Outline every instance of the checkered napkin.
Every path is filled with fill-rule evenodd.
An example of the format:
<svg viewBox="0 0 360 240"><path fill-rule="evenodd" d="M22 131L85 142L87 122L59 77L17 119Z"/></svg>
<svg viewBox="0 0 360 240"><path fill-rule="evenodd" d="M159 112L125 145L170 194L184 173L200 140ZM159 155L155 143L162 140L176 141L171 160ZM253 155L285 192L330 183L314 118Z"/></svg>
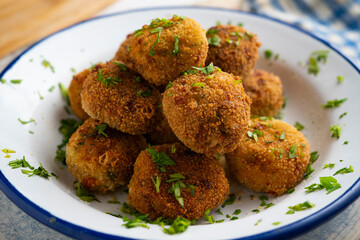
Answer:
<svg viewBox="0 0 360 240"><path fill-rule="evenodd" d="M353 61L356 65L360 67L360 0L288 0L247 0L247 7L251 11L267 15L292 23L304 29L309 31L328 42Z"/></svg>

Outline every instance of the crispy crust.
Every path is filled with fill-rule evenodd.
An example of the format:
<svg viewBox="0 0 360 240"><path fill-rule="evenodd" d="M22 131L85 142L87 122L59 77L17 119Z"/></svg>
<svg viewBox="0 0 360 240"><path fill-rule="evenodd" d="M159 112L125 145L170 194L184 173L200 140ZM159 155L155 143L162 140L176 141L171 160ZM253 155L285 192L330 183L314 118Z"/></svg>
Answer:
<svg viewBox="0 0 360 240"><path fill-rule="evenodd" d="M160 92L129 69L124 71L120 66L112 62L106 62L108 63L96 65L88 76L83 85L83 89L81 93L81 97L83 109L93 118L108 124L110 127L115 128L123 132L136 135L146 133L153 121L156 106L160 103ZM105 79L110 77L114 80L118 80L113 86L107 85L97 79ZM140 90L142 94L149 90L151 94L147 96L138 95Z"/></svg>
<svg viewBox="0 0 360 240"><path fill-rule="evenodd" d="M252 101L251 110L251 115L264 116L275 116L279 113L282 108L283 102L283 89L281 81L279 77L271 73L267 72L263 70L254 70L253 74L246 80L243 84L246 94L250 97Z"/></svg>
<svg viewBox="0 0 360 240"><path fill-rule="evenodd" d="M180 143L153 146L159 152L165 152L176 164L172 166L166 166L166 172L161 172L157 167L150 154L145 150L140 153L136 161L134 168L134 174L130 182L128 200L130 204L143 214L149 214L150 219L156 219L157 217L164 216L174 219L178 216L184 217L190 220L201 218L207 209L214 209L225 200L229 192L229 184L225 176L224 171L215 158L195 153L190 150ZM195 186L194 195L193 197L189 189L181 189L181 197L183 197L184 207L182 207L176 199L173 193L169 193L168 191L172 184L166 181L170 178L170 174L180 173L186 178L182 180L185 185L191 184ZM161 179L160 190L157 194L155 186L151 178L155 180L158 175ZM176 152L171 154L171 145L174 145Z"/></svg>
<svg viewBox="0 0 360 240"><path fill-rule="evenodd" d="M70 104L72 109L74 113L78 118L82 120L87 120L85 119L89 118L88 114L83 110L81 102L81 97L80 95L82 88L83 83L87 77L89 73L89 71L90 70L86 69L81 72L73 76L73 78L70 84L68 89Z"/></svg>
<svg viewBox="0 0 360 240"><path fill-rule="evenodd" d="M113 190L121 185L126 185L129 181L133 173L133 166L139 152L146 147L146 141L141 135L135 136L123 133L111 128L107 127L105 131L108 137L98 134L94 127L102 124L100 121L89 118L77 129L68 142L66 152L66 161L69 171L77 181L81 182L84 186L92 192L103 194Z"/></svg>
<svg viewBox="0 0 360 240"><path fill-rule="evenodd" d="M128 66L139 73L149 82L159 86L164 85L178 77L192 66L203 66L206 58L208 47L205 35L205 31L198 22L189 18L182 20L178 17L174 17L169 20L174 23L169 27L163 27L159 40L155 45L153 49L155 54L152 57L149 53L153 45L158 40L158 33L150 32L156 28L147 25L143 26L143 32L138 36L135 34L130 34L127 38L121 45L114 58L116 60L121 60ZM173 53L175 42L175 36L179 36L179 53L175 55Z"/></svg>
<svg viewBox="0 0 360 240"><path fill-rule="evenodd" d="M216 70L212 75L206 75L201 73L185 75L174 81L172 87L165 91L163 95L163 104L164 112L169 122L170 126L179 140L195 152L209 154L216 154L234 151L236 147L240 144L240 138L244 132L248 124L250 117L250 108L251 100L245 93L239 78L227 73ZM203 87L195 85L203 84Z"/></svg>
<svg viewBox="0 0 360 240"><path fill-rule="evenodd" d="M257 118L251 120L248 130L253 132L255 128L264 132L264 136L258 136L258 142L248 136L245 132L242 137L242 144L233 152L225 155L227 161L233 174L240 182L253 191L262 192L275 196L283 194L300 182L304 174L310 158L310 144L301 132L297 131L293 126L279 120L270 120L262 121ZM297 146L295 158L289 158L289 152L293 145ZM280 135L285 132L285 140L280 140ZM264 140L273 142L267 144Z"/></svg>
<svg viewBox="0 0 360 240"><path fill-rule="evenodd" d="M220 67L224 71L233 74L240 77L244 81L251 75L258 57L258 49L261 45L257 38L256 34L249 33L243 28L238 26L228 25L218 25L218 26L210 28L206 36L208 39L216 35L210 31L218 30L216 34L221 40L219 46L209 45L209 49L208 54L206 61L207 65L213 62L216 66Z"/></svg>

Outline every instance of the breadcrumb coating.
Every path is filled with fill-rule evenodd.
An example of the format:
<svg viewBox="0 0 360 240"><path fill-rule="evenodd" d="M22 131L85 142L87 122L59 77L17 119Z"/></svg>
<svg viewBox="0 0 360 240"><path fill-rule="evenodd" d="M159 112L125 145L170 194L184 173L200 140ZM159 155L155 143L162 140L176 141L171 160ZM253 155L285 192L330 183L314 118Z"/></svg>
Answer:
<svg viewBox="0 0 360 240"><path fill-rule="evenodd" d="M240 146L233 152L225 155L226 159L233 174L237 179L241 183L250 189L257 192L263 192L273 196L277 196L283 194L300 182L303 177L310 159L310 144L301 132L297 131L295 127L279 120L264 120L265 118L257 118L251 120L248 130L242 137ZM257 138L253 136L253 133L257 134Z"/></svg>
<svg viewBox="0 0 360 240"><path fill-rule="evenodd" d="M94 193L98 193L103 194L109 192L122 185L126 185L129 181L133 173L133 168L136 158L140 151L146 147L146 140L140 135L135 136L123 133L114 129L108 127L103 131L107 136L100 134L96 127L104 124L99 121L89 118L77 129L68 142L66 150L66 161L69 171L77 181L81 182L87 189Z"/></svg>
<svg viewBox="0 0 360 240"><path fill-rule="evenodd" d="M164 152L173 160L175 164L171 166L165 166L166 172L161 172L156 163L152 160L152 156L145 150L140 153L135 163L134 170L134 174L130 182L128 200L129 204L133 206L140 212L144 214L149 214L150 219L155 219L162 216L174 219L178 216L184 217L190 220L201 218L207 209L214 209L226 199L229 193L229 184L223 169L214 157L204 155L195 153L180 143L169 144L154 146L152 147L158 152ZM194 189L192 194L190 188L181 188L180 193L183 200L184 208L179 203L173 193L168 193L174 182L167 182L171 179L170 174L180 173L185 177L181 180L185 186L193 185ZM152 179L156 180L157 176L161 178L159 192L156 192L156 188ZM175 148L175 153L171 150Z"/></svg>
<svg viewBox="0 0 360 240"><path fill-rule="evenodd" d="M70 105L72 109L74 114L80 119L83 120L87 120L85 119L89 118L88 114L83 110L81 102L81 95L80 95L82 88L83 83L87 77L89 73L89 69L86 69L81 72L73 76L73 78L69 86L68 90Z"/></svg>

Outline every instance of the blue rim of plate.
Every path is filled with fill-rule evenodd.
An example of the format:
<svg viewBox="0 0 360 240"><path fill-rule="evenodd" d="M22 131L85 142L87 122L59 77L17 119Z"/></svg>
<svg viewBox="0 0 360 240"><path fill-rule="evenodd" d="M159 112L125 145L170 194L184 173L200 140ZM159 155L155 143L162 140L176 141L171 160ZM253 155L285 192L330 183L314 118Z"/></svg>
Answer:
<svg viewBox="0 0 360 240"><path fill-rule="evenodd" d="M89 240L94 239L133 239L124 237L107 234L79 226L57 218L44 209L32 202L20 193L7 179L0 170L0 189L4 192L7 197L26 213L41 223L66 235L80 239L85 239ZM327 206L315 213L302 219L288 225L265 232L250 236L239 238L237 240L291 238L305 233L336 216L337 215L360 196L360 177L352 186L347 189L343 194ZM322 43L340 55L344 59L360 74L360 70L352 60L345 56L337 49L328 42L297 26L269 16L244 11L210 7L190 6L174 6L170 7L163 7L143 8L125 11L96 17L82 21L47 36L36 42L25 50L12 61L0 74L0 78L27 52L40 43L53 36L67 30L82 24L104 18L138 12L157 10L203 9L204 10L229 12L250 15L279 23L303 33Z"/></svg>

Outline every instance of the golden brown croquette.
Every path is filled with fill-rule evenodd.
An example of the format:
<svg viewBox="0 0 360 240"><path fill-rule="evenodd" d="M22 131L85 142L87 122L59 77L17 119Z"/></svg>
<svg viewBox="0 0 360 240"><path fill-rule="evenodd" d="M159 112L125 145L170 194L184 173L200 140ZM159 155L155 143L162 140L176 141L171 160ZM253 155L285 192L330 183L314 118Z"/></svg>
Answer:
<svg viewBox="0 0 360 240"><path fill-rule="evenodd" d="M261 118L252 119L247 132L242 135L242 144L233 152L225 155L231 171L238 181L253 191L263 192L273 196L277 196L286 192L297 184L303 177L310 159L310 144L301 132L297 131L293 126L279 120L272 120L272 118L261 117Z"/></svg>
<svg viewBox="0 0 360 240"><path fill-rule="evenodd" d="M145 25L140 29L129 35L125 41L121 45L113 60L121 60L128 66L139 73L149 82L159 86L164 85L178 77L192 66L203 66L205 61L208 48L207 41L204 30L199 23L192 19L183 17L174 16L170 19L153 19L150 25Z"/></svg>
<svg viewBox="0 0 360 240"><path fill-rule="evenodd" d="M160 103L160 92L136 74L119 62L106 62L108 63L96 65L90 73L84 82L81 97L83 109L93 118L105 123L111 127L130 134L143 134L147 132L153 121L156 106Z"/></svg>
<svg viewBox="0 0 360 240"><path fill-rule="evenodd" d="M77 129L68 142L66 150L66 162L69 170L76 180L82 183L83 186L94 193L99 193L103 194L111 191L120 186L128 183L133 173L133 168L136 158L140 151L146 147L146 140L140 135L135 136L123 133L111 128L97 120L89 118Z"/></svg>
<svg viewBox="0 0 360 240"><path fill-rule="evenodd" d="M133 206L140 212L144 214L149 214L150 219L155 219L159 217L166 217L174 219L178 216L184 217L190 220L201 218L207 209L214 209L225 200L229 192L229 184L225 176L223 168L219 164L214 157L198 154L192 151L180 143L174 143L150 147L140 153L135 163L134 170L134 174L130 182L128 200L129 204ZM169 157L171 165L163 164L159 164ZM156 182L160 183L157 191ZM179 195L176 196L175 191L179 191Z"/></svg>
<svg viewBox="0 0 360 240"><path fill-rule="evenodd" d="M82 88L83 83L87 77L89 73L89 69L86 69L81 72L73 76L73 78L69 86L68 91L70 104L74 114L80 119L83 120L87 120L85 119L89 118L88 114L83 110L81 102L81 97L80 95Z"/></svg>
<svg viewBox="0 0 360 240"><path fill-rule="evenodd" d="M206 61L206 64L213 63L224 71L240 77L244 82L253 70L258 57L258 49L261 45L255 34L249 32L240 26L226 25L219 25L215 27L211 27L207 32L207 36L209 44L209 49Z"/></svg>
<svg viewBox="0 0 360 240"><path fill-rule="evenodd" d="M250 97L252 101L251 110L251 115L264 116L268 116L272 117L278 114L282 108L283 102L283 89L281 81L279 77L274 74L267 72L263 70L254 70L253 74L246 80L243 84L246 94Z"/></svg>
<svg viewBox="0 0 360 240"><path fill-rule="evenodd" d="M184 75L173 82L171 87L166 90L163 95L163 109L170 126L179 140L195 152L209 154L217 154L231 152L241 143L240 138L244 132L248 124L250 117L250 108L251 100L245 93L239 77L223 72L211 64L197 73Z"/></svg>

